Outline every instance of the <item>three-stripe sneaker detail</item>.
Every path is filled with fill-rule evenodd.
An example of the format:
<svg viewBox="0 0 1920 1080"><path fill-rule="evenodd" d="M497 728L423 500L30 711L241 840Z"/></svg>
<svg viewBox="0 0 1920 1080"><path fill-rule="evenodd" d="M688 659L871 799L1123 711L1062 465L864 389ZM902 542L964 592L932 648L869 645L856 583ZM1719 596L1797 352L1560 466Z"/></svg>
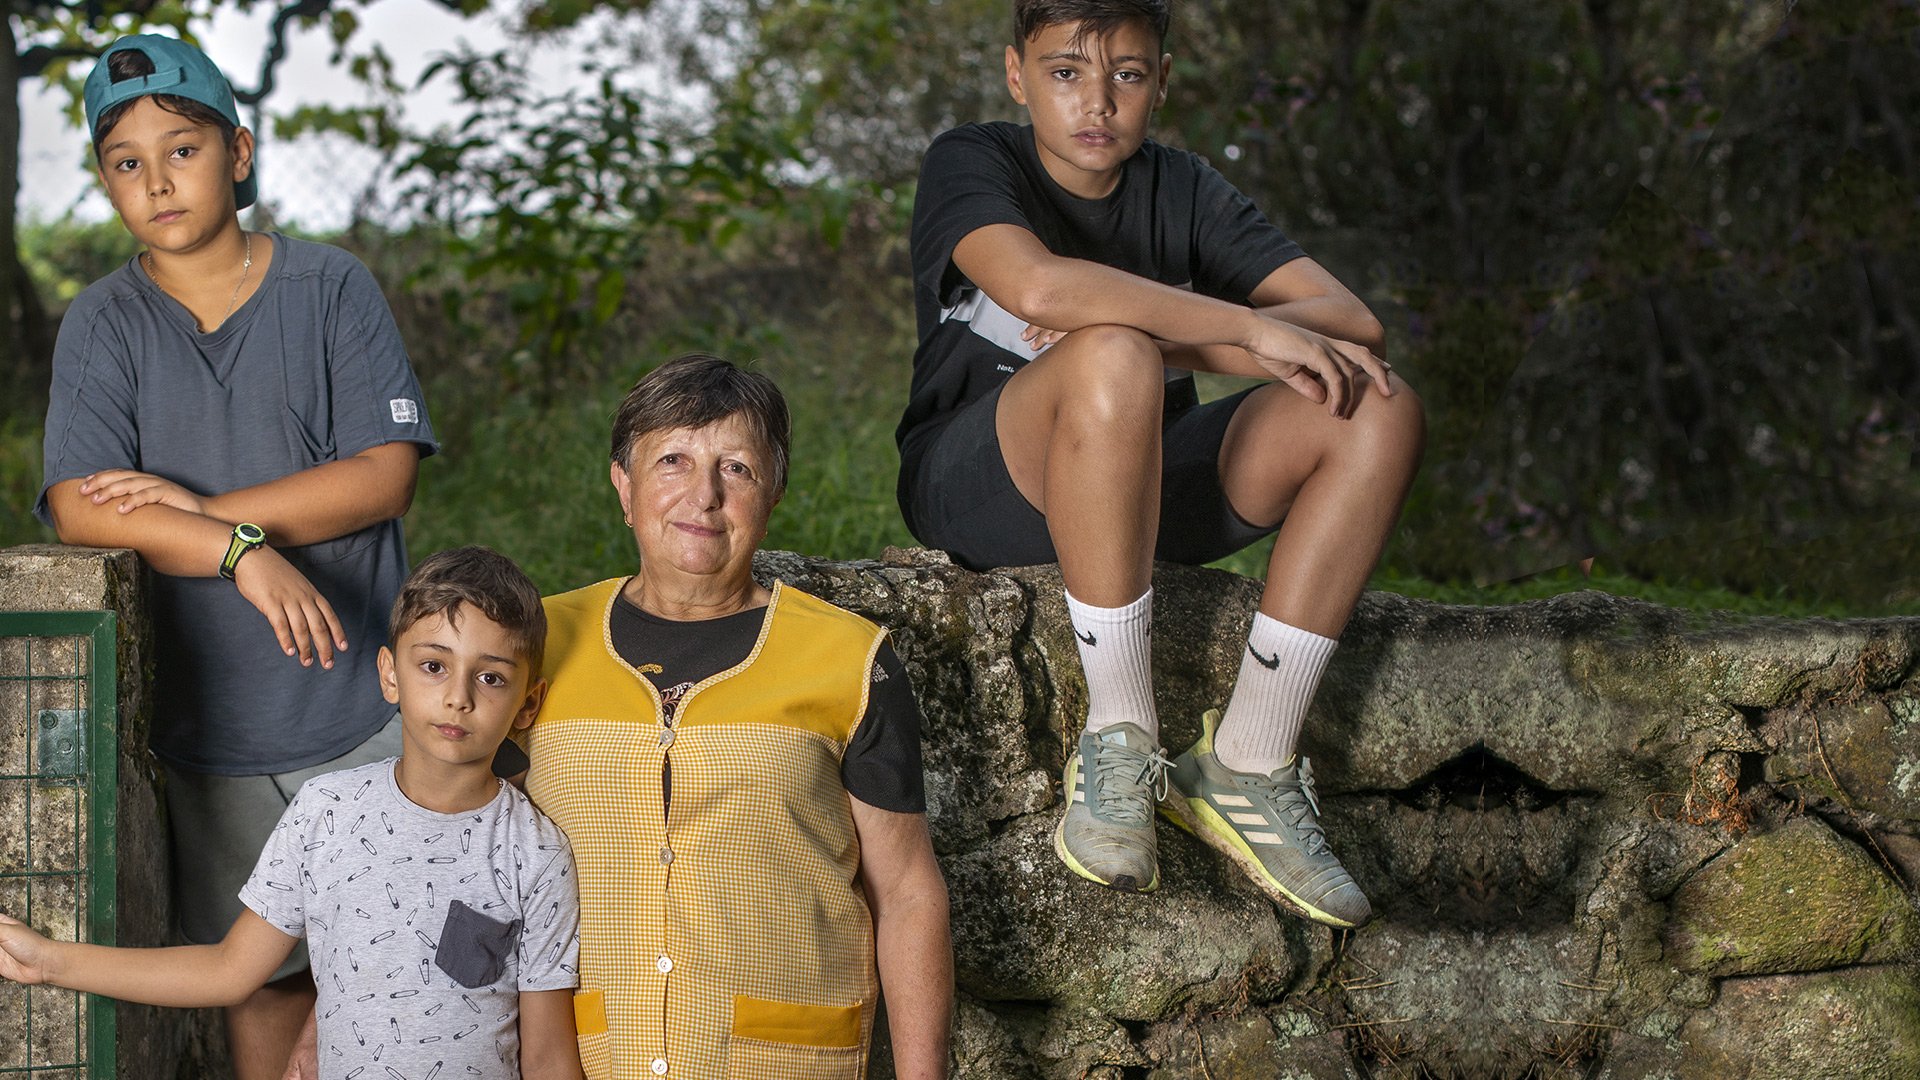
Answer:
<svg viewBox="0 0 1920 1080"><path fill-rule="evenodd" d="M1203 716L1201 739L1172 762L1172 794L1160 807L1174 821L1232 859L1273 899L1313 920L1341 928L1357 927L1371 917L1371 905L1328 846L1318 819L1319 812L1309 759L1300 757L1267 775L1236 772L1222 765L1213 749L1213 736L1222 715L1216 709Z"/></svg>
<svg viewBox="0 0 1920 1080"><path fill-rule="evenodd" d="M1066 808L1055 834L1054 847L1061 860L1078 876L1121 891L1152 892L1159 884L1153 805L1167 794L1166 770L1170 764L1153 736L1133 723L1120 723L1095 732L1083 732L1077 751L1065 765L1063 785Z"/></svg>

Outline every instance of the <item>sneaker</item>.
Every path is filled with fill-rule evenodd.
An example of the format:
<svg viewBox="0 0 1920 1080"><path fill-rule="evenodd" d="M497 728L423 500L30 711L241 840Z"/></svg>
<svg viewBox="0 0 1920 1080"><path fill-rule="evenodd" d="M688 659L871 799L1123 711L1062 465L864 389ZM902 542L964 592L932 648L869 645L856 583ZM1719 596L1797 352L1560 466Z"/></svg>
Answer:
<svg viewBox="0 0 1920 1080"><path fill-rule="evenodd" d="M1151 892L1159 885L1153 812L1155 803L1166 796L1166 770L1170 764L1152 735L1133 723L1122 723L1081 735L1078 751L1067 763L1063 781L1066 810L1055 833L1055 851L1072 871L1088 880L1125 892Z"/></svg>
<svg viewBox="0 0 1920 1080"><path fill-rule="evenodd" d="M1268 775L1231 771L1220 763L1213 749L1213 738L1222 713L1211 709L1203 717L1203 733L1194 746L1173 761L1172 794L1160 806L1174 822L1231 858L1273 899L1315 921L1342 928L1358 927L1372 916L1369 902L1328 846L1317 818L1319 812L1309 760L1300 756Z"/></svg>

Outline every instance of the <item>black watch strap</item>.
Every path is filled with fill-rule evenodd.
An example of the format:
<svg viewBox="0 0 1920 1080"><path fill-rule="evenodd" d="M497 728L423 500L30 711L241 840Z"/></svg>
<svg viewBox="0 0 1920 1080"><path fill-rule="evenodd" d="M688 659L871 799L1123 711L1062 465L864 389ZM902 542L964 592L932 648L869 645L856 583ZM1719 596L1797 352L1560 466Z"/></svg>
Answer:
<svg viewBox="0 0 1920 1080"><path fill-rule="evenodd" d="M220 564L219 573L222 578L233 580L235 576L235 570L242 556L265 543L265 532L258 526L251 523L241 523L234 526L227 550Z"/></svg>

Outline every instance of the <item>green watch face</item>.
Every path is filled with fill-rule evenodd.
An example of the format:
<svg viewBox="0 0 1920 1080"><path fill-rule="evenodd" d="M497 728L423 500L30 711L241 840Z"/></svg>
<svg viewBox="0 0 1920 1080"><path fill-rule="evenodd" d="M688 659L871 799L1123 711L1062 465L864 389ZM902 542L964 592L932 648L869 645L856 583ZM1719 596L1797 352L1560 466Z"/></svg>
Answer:
<svg viewBox="0 0 1920 1080"><path fill-rule="evenodd" d="M234 527L226 552L217 571L222 578L233 580L235 568L241 557L263 544L265 540L264 531L257 525L250 523L241 523Z"/></svg>

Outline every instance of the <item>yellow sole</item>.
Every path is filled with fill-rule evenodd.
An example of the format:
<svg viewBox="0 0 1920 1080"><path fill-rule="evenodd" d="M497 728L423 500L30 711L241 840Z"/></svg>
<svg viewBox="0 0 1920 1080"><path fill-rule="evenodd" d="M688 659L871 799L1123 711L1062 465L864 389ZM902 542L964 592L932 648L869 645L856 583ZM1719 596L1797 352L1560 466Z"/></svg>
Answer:
<svg viewBox="0 0 1920 1080"><path fill-rule="evenodd" d="M1131 890L1117 887L1110 882L1101 878L1082 865L1069 851L1064 840L1065 816L1063 812L1061 819L1054 832L1054 850L1061 861L1078 876L1095 883L1121 892L1150 893L1156 890L1160 882L1157 866L1153 877L1144 887Z"/></svg>
<svg viewBox="0 0 1920 1080"><path fill-rule="evenodd" d="M1282 908L1309 920L1340 929L1355 929L1358 924L1332 916L1297 897L1271 877L1250 848L1203 798L1175 797L1159 803L1161 812L1175 824L1227 857L1245 873L1256 887Z"/></svg>

